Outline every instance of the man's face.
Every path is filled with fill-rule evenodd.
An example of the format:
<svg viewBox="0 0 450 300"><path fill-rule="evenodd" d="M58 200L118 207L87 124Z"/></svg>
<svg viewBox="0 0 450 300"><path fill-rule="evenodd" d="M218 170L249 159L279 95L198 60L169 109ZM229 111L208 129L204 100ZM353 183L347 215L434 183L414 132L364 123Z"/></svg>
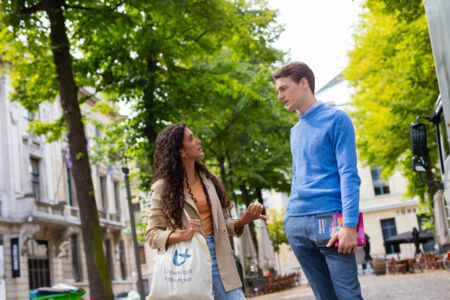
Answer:
<svg viewBox="0 0 450 300"><path fill-rule="evenodd" d="M278 99L282 101L285 105L286 109L289 111L299 110L305 95L305 80L307 86L307 82L306 78L302 78L298 83L291 79L291 77L282 77L275 80L276 85L276 90L278 94ZM309 86L306 87L309 88Z"/></svg>

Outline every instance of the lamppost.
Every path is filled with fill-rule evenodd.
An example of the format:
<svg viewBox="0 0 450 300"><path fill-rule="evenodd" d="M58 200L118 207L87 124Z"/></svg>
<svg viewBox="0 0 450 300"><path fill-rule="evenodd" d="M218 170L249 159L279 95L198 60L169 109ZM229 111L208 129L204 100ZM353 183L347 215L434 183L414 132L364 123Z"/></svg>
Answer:
<svg viewBox="0 0 450 300"><path fill-rule="evenodd" d="M134 214L132 206L132 200L130 187L129 176L129 169L127 166L127 161L130 157L126 156L122 154L112 155L111 158L116 160L120 159L124 164L121 169L124 174L124 178L126 186L127 198L129 213L130 220L131 230L133 241L133 245L135 256L135 260L138 279L137 282L137 287L139 295L141 300L145 300L145 294L143 284L142 274L138 250L138 246L136 233L135 224Z"/></svg>

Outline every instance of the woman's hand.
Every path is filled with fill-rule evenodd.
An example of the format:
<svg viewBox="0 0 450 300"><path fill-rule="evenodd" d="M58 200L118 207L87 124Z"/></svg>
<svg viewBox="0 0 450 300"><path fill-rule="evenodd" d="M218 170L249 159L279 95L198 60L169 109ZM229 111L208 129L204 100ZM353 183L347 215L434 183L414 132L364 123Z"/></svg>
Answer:
<svg viewBox="0 0 450 300"><path fill-rule="evenodd" d="M189 219L186 229L183 231L175 231L170 233L166 242L166 246L187 240L190 240L196 232L200 232L201 230L201 223L199 219L191 219L190 221Z"/></svg>
<svg viewBox="0 0 450 300"><path fill-rule="evenodd" d="M198 219L192 219L190 220L189 220L186 228L183 233L184 240L190 240L196 232L200 232L201 230L201 221Z"/></svg>
<svg viewBox="0 0 450 300"><path fill-rule="evenodd" d="M265 207L261 204L256 202L250 204L245 212L242 217L235 221L235 227L238 227L246 225L258 219L262 219L266 220L270 219L266 216L261 214L264 208Z"/></svg>

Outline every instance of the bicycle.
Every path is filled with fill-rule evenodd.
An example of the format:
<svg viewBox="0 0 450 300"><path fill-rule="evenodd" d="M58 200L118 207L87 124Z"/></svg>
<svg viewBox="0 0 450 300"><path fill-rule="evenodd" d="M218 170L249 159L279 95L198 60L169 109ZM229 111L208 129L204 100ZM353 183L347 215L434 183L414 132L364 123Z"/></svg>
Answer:
<svg viewBox="0 0 450 300"><path fill-rule="evenodd" d="M450 251L447 251L447 252L444 257L443 260L443 267L448 271L450 271Z"/></svg>

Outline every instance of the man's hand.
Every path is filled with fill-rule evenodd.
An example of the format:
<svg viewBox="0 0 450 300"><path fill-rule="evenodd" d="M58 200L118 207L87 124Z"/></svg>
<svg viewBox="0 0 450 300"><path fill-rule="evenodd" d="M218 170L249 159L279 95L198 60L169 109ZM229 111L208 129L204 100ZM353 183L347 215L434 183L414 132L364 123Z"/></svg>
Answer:
<svg viewBox="0 0 450 300"><path fill-rule="evenodd" d="M353 252L357 253L357 233L356 228L350 227L342 227L339 231L334 234L327 245L327 247L329 247L333 246L336 241L339 241L338 252L339 253L349 254Z"/></svg>

